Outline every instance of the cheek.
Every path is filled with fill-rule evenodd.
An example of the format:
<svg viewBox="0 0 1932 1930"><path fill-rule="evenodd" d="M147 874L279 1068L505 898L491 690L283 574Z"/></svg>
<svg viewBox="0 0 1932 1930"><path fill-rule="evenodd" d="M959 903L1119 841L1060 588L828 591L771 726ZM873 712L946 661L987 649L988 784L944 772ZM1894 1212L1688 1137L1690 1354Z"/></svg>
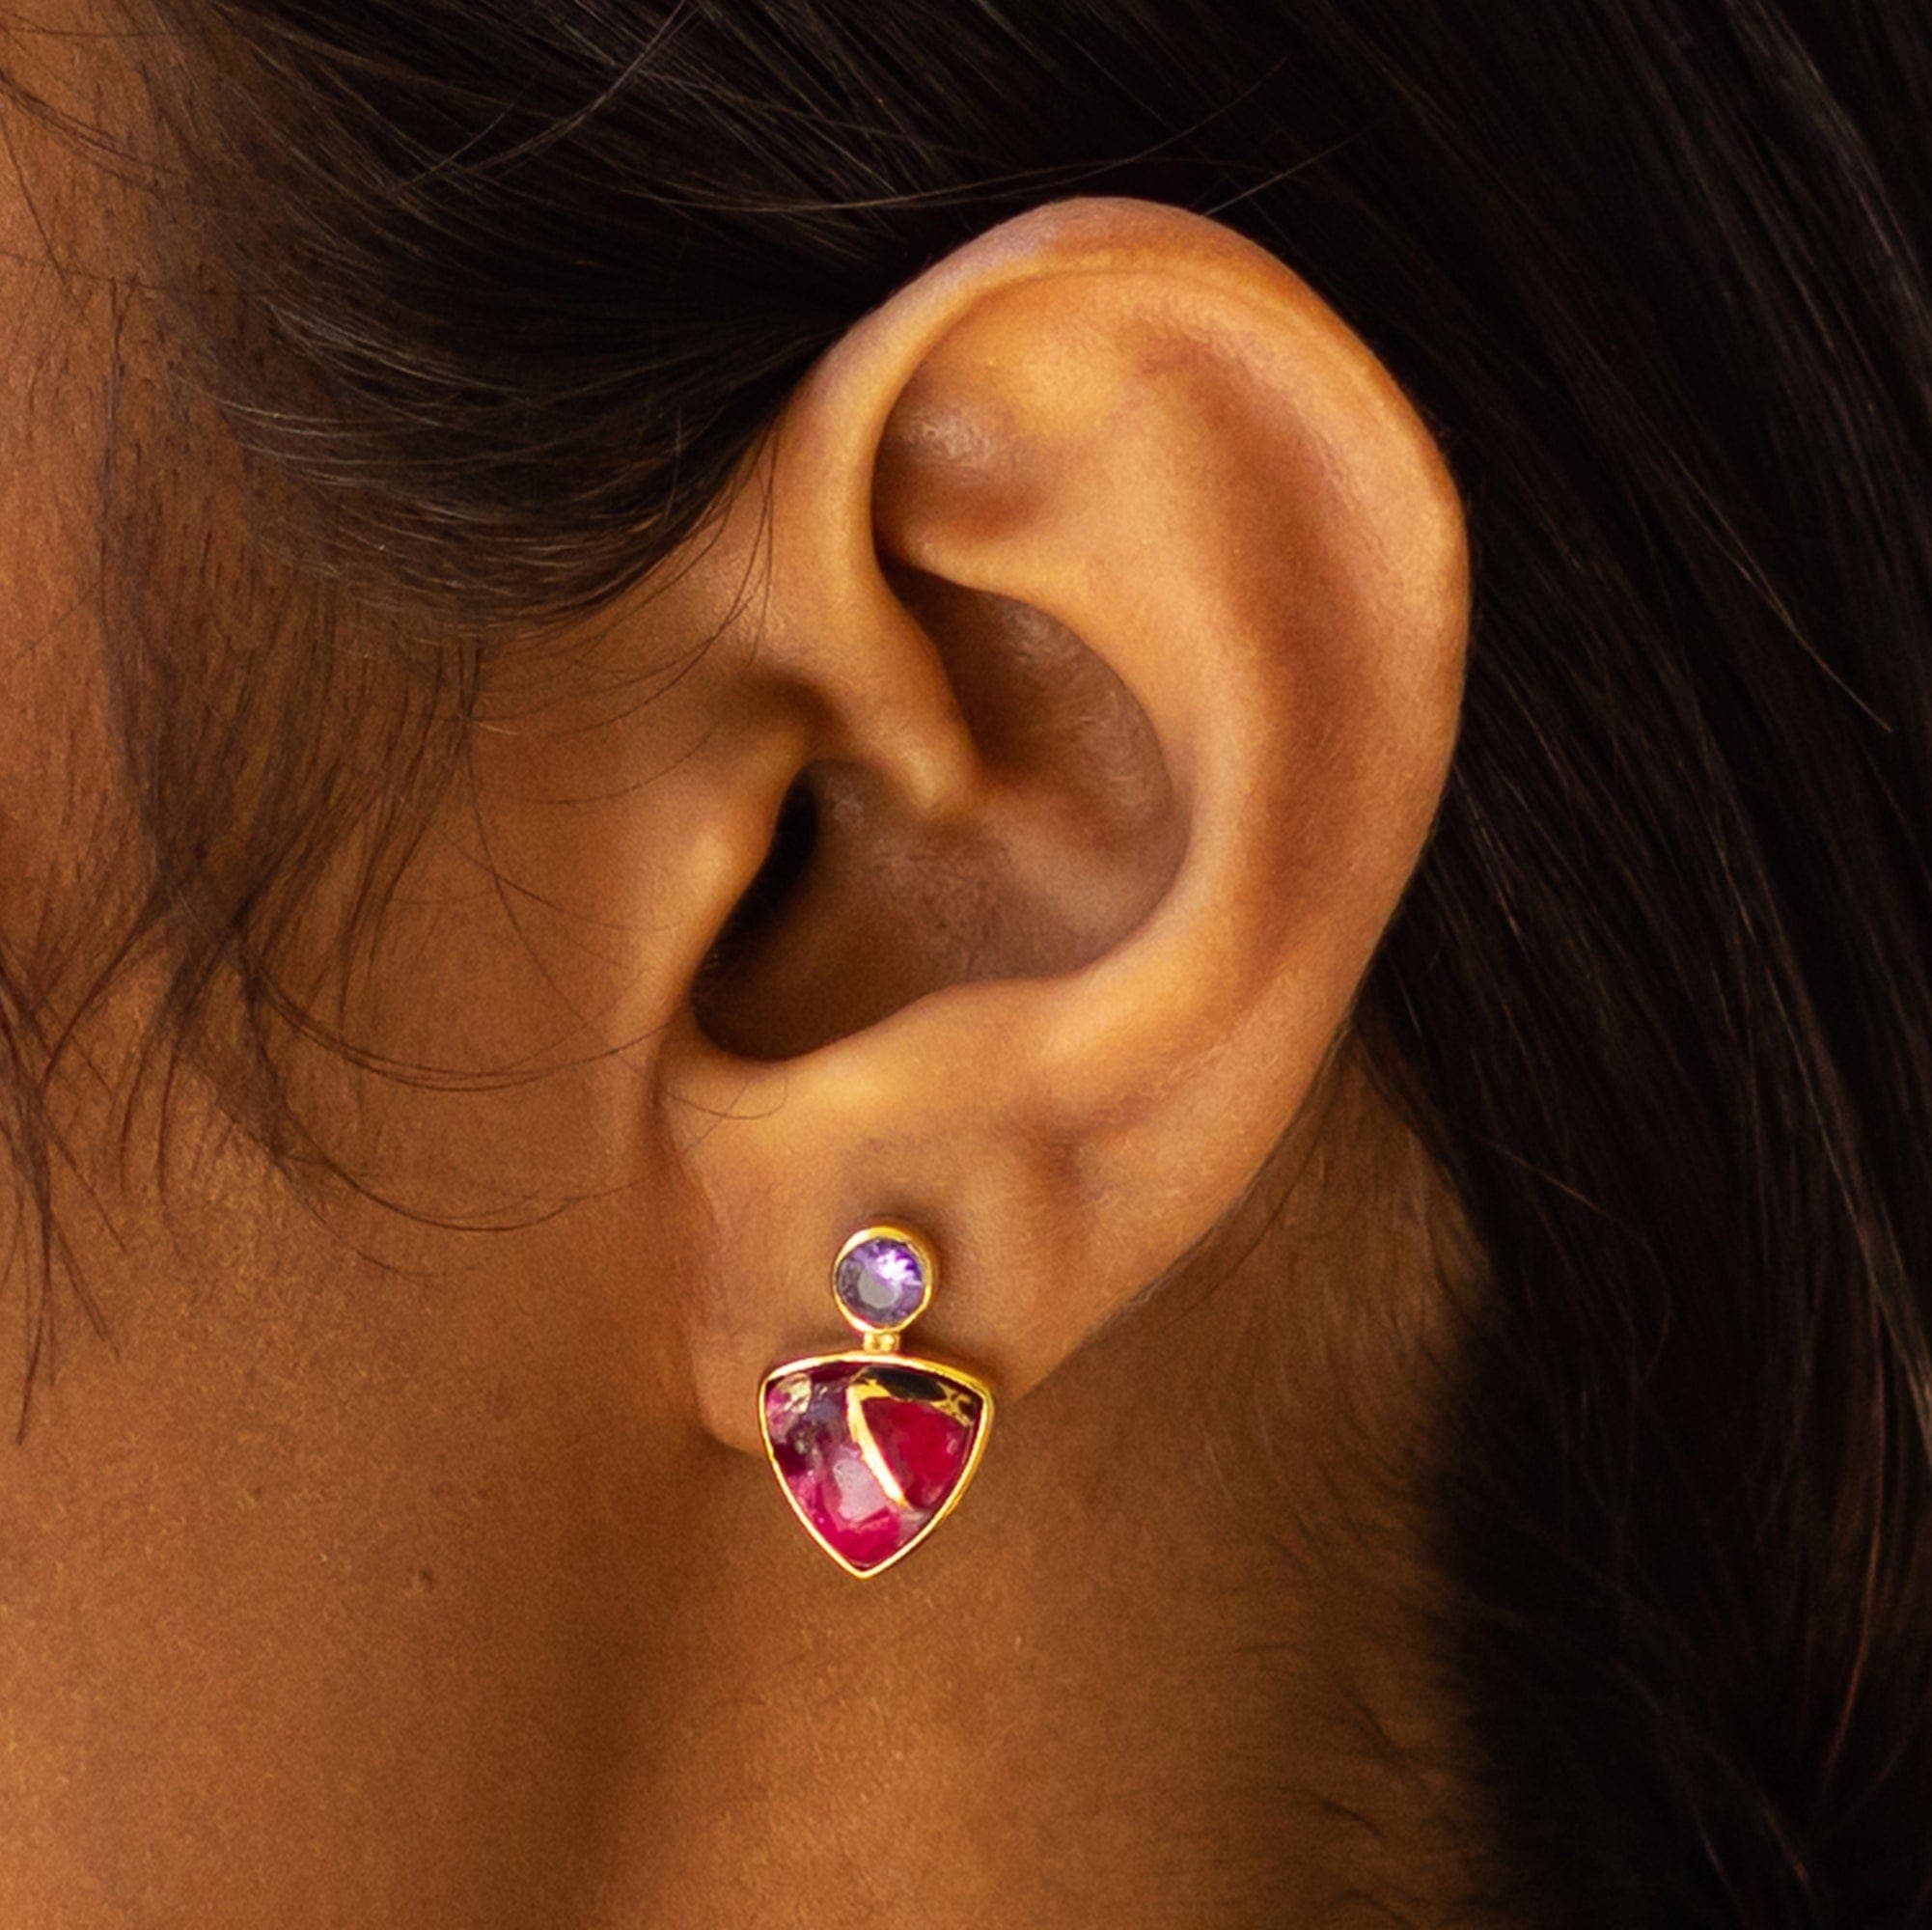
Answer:
<svg viewBox="0 0 1932 1930"><path fill-rule="evenodd" d="M75 1335L41 1393L26 1444L12 1455L0 1524L7 1577L0 1680L9 1744L0 1759L0 1914L7 1921L175 1924L534 1922L575 1920L584 1870L656 1723L667 1668L640 1602L663 1600L680 1507L703 1499L703 1482L667 1457L664 1405L597 1237L553 1230L478 1243L470 1265L421 1271L434 1242L393 1233L386 1269L323 1237L251 1163L233 1155L173 1196L169 1220L123 1214L124 1251L88 1241L89 1284L114 1327L117 1352Z"/></svg>

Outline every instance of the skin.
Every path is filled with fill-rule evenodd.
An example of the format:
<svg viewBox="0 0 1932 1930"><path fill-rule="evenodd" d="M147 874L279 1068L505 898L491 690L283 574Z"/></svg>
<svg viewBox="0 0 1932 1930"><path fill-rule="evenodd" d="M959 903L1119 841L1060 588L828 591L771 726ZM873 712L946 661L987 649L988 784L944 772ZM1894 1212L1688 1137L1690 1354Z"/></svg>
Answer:
<svg viewBox="0 0 1932 1930"><path fill-rule="evenodd" d="M1435 813L1455 729L1468 610L1462 514L1429 435L1359 339L1282 266L1209 222L1132 203L1073 202L993 231L861 321L809 377L716 526L608 610L495 656L471 757L432 808L406 875L345 966L353 868L316 880L284 958L291 980L393 1075L278 1033L270 1049L338 1177L271 1158L235 1119L223 987L168 1086L136 1077L161 978L144 953L81 1004L143 863L106 675L97 479L110 423L156 486L158 593L224 638L299 620L321 592L254 539L262 512L216 424L184 394L168 313L143 294L140 210L71 147L14 116L0 196L4 408L0 932L74 1040L49 1083L66 1275L23 1438L0 1456L0 1919L41 1926L1198 1926L1460 1920L1470 1879L1423 1549L1431 1395L1468 1266L1441 1181L1363 1071L1352 1003ZM935 1238L945 1274L916 1344L989 1376L1002 1403L985 1468L956 1517L890 1576L855 1585L805 1543L758 1452L754 1390L768 1364L838 1339L826 1267L847 1231L893 1214ZM803 770L820 784L819 842L801 889L701 972ZM370 593L336 613L375 662L426 621ZM114 52L65 47L59 80L112 111ZM8 1305L37 1290L16 1244Z"/></svg>

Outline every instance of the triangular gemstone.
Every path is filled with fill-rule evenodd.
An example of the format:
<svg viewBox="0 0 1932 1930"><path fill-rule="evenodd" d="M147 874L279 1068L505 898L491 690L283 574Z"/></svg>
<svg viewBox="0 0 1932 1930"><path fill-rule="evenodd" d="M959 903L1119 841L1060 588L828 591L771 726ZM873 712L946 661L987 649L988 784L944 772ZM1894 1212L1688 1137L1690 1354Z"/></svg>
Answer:
<svg viewBox="0 0 1932 1930"><path fill-rule="evenodd" d="M762 1391L761 1424L774 1466L797 1515L823 1548L856 1575L873 1574L914 1547L947 1510L977 1464L991 1405L982 1386L956 1372L927 1362L871 1355L842 1355L792 1363L768 1375Z"/></svg>

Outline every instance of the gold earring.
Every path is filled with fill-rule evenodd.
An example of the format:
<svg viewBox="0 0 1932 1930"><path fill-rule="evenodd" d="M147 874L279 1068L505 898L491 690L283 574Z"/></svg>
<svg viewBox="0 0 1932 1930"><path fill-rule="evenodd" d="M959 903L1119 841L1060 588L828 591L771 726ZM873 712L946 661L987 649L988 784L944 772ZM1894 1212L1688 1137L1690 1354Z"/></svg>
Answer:
<svg viewBox="0 0 1932 1930"><path fill-rule="evenodd" d="M759 1388L760 1429L768 1459L794 1513L816 1544L847 1572L861 1579L878 1575L920 1545L958 1503L982 1458L994 1401L988 1385L958 1367L900 1353L900 1335L927 1308L937 1282L938 1259L929 1242L901 1226L876 1223L857 1231L841 1248L833 1263L831 1286L842 1316L864 1337L859 1349L794 1359L768 1371Z"/></svg>

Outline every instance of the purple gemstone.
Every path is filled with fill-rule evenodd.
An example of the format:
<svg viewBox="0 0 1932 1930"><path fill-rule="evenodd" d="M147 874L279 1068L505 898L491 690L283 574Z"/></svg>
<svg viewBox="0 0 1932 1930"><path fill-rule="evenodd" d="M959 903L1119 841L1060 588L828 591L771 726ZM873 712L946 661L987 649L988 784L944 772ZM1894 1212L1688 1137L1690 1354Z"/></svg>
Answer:
<svg viewBox="0 0 1932 1930"><path fill-rule="evenodd" d="M872 1329L893 1329L904 1324L918 1312L927 1292L925 1271L917 1253L906 1242L883 1234L862 1242L843 1256L837 1268L834 1287L842 1304L855 1320Z"/></svg>

